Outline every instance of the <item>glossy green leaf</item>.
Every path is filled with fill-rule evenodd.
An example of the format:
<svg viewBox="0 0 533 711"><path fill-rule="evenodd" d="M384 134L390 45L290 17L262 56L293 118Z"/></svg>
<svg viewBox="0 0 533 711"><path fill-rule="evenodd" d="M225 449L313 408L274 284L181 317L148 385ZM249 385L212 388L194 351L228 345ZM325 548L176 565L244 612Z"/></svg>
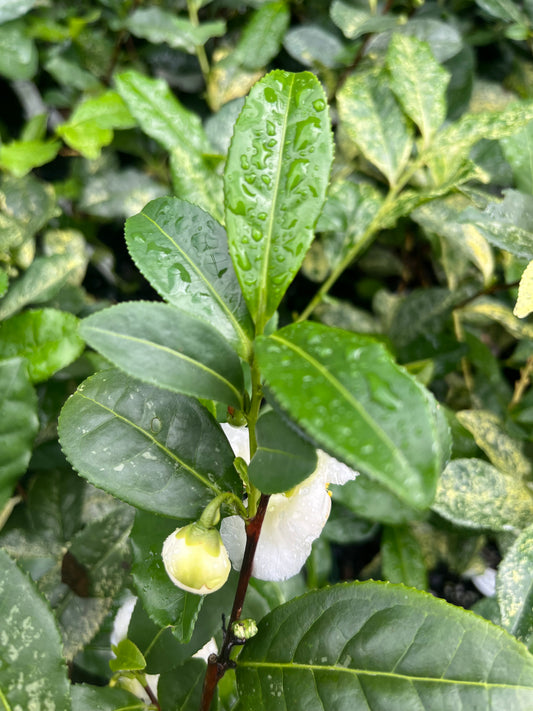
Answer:
<svg viewBox="0 0 533 711"><path fill-rule="evenodd" d="M10 21L27 13L35 4L35 0L3 0L0 7L0 24Z"/></svg>
<svg viewBox="0 0 533 711"><path fill-rule="evenodd" d="M528 478L531 473L531 463L529 459L524 453L524 444L508 434L503 422L493 412L479 409L477 410L464 410L456 413L457 418L462 425L471 432L477 444L489 458L494 466L502 472L512 476Z"/></svg>
<svg viewBox="0 0 533 711"><path fill-rule="evenodd" d="M14 486L17 480L26 470L32 451L33 441L38 430L39 424L37 414L37 397L28 377L26 362L20 358L0 361L0 437L2 441L2 456L0 460L0 510L12 494Z"/></svg>
<svg viewBox="0 0 533 711"><path fill-rule="evenodd" d="M240 408L242 404L243 374L238 357L216 330L203 321L173 307L165 304L145 302L131 302L117 305L93 314L80 323L80 333L87 343L131 376L169 390L208 399L216 400Z"/></svg>
<svg viewBox="0 0 533 711"><path fill-rule="evenodd" d="M98 158L103 147L109 145L113 138L113 130L129 128L135 125L134 120L121 96L114 91L109 91L98 97L87 99L78 105L67 122L57 127L56 132L70 146L86 157L92 159Z"/></svg>
<svg viewBox="0 0 533 711"><path fill-rule="evenodd" d="M339 115L347 134L364 156L380 170L393 187L410 159L413 144L412 131L389 86L385 74L365 73L358 73L350 76L338 94Z"/></svg>
<svg viewBox="0 0 533 711"><path fill-rule="evenodd" d="M519 318L524 318L530 314L533 310L533 259L525 269L520 280L517 300L513 312L514 315Z"/></svg>
<svg viewBox="0 0 533 711"><path fill-rule="evenodd" d="M274 411L269 411L259 418L256 427L257 449L248 467L248 473L251 483L264 493L273 494L288 491L312 474L317 464L317 458L315 448L294 430Z"/></svg>
<svg viewBox="0 0 533 711"><path fill-rule="evenodd" d="M179 17L156 6L147 8L137 8L127 19L125 26L133 35L146 39L150 42L156 44L166 43L175 49L183 50L191 54L195 53L196 47L204 45L210 38L224 35L226 28L225 22L221 20L194 25L190 20Z"/></svg>
<svg viewBox="0 0 533 711"><path fill-rule="evenodd" d="M49 301L85 262L83 255L58 254L50 256L36 258L20 278L13 281L8 292L0 302L0 319L5 319L18 311L28 304L35 304Z"/></svg>
<svg viewBox="0 0 533 711"><path fill-rule="evenodd" d="M524 21L524 17L516 3L511 0L476 0L476 4L492 16L507 22L520 22Z"/></svg>
<svg viewBox="0 0 533 711"><path fill-rule="evenodd" d="M130 70L114 77L117 90L124 100L143 131L170 152L171 166L174 188L178 196L199 205L217 218L221 217L222 194L222 182L220 177L206 158L212 151L199 116L185 108L176 98L164 80L152 79Z"/></svg>
<svg viewBox="0 0 533 711"><path fill-rule="evenodd" d="M161 198L145 206L141 213L130 218L126 223L125 234L129 251L137 266L152 285L165 300L192 315L203 318L218 330L233 346L244 359L248 357L253 326L229 255L225 231L211 216L196 206L175 198Z"/></svg>
<svg viewBox="0 0 533 711"><path fill-rule="evenodd" d="M419 128L426 146L430 141L443 122L446 116L446 91L449 79L449 75L435 59L428 45L411 36L399 34L394 34L389 45L387 56L387 63L390 75L390 85L398 100L407 114Z"/></svg>
<svg viewBox="0 0 533 711"><path fill-rule="evenodd" d="M458 459L451 461L442 473L433 509L442 516L460 526L497 531L520 529L529 523L533 514L533 498L530 490L524 482L517 478L503 473L484 460L473 459Z"/></svg>
<svg viewBox="0 0 533 711"><path fill-rule="evenodd" d="M87 711L89 708L93 711L147 711L147 707L145 703L137 697L125 690L117 687L108 687L94 686L87 684L76 684L71 686L72 692L72 711Z"/></svg>
<svg viewBox="0 0 533 711"><path fill-rule="evenodd" d="M423 590L427 589L428 583L427 572L419 542L409 526L388 526L384 527L381 540L381 558L382 572L385 579L393 583L402 583L409 587L415 587Z"/></svg>
<svg viewBox="0 0 533 711"><path fill-rule="evenodd" d="M276 309L300 265L313 238L313 229L324 200L332 157L332 141L326 97L317 79L310 73L292 74L281 70L269 74L254 86L247 99L236 124L225 172L226 223L230 252L238 278L251 314L261 333Z"/></svg>
<svg viewBox="0 0 533 711"><path fill-rule="evenodd" d="M0 323L0 359L23 357L27 360L30 380L35 383L47 380L53 373L74 361L83 352L84 342L77 334L78 320L74 315L53 309L26 311Z"/></svg>
<svg viewBox="0 0 533 711"><path fill-rule="evenodd" d="M61 642L55 621L49 608L27 576L23 573L5 551L0 550L0 614L2 621L2 632L0 636L0 700L7 711L19 709L54 709L58 711L70 711L70 691L66 664L62 654Z"/></svg>
<svg viewBox="0 0 533 711"><path fill-rule="evenodd" d="M0 75L11 80L29 80L37 73L38 63L38 54L34 41L28 36L23 20L15 20L0 26Z"/></svg>
<svg viewBox="0 0 533 711"><path fill-rule="evenodd" d="M165 540L177 527L175 520L160 517L141 511L137 511L131 538L133 560L132 575L138 594L146 611L154 622L162 627L172 625L175 634L181 642L188 642L193 632L195 623L204 598L182 590L173 584L165 571L161 556L162 547Z"/></svg>
<svg viewBox="0 0 533 711"><path fill-rule="evenodd" d="M127 670L125 671L142 670L146 667L146 662L143 655L135 644L127 638L120 641L113 649L116 657L110 660L110 667L112 671Z"/></svg>
<svg viewBox="0 0 533 711"><path fill-rule="evenodd" d="M383 484L406 502L417 508L427 507L434 498L438 476L446 458L447 427L433 397L407 372L395 364L383 346L370 338L313 323L305 322L290 326L257 341L257 358L266 383L267 395L325 450L355 469L360 469Z"/></svg>
<svg viewBox="0 0 533 711"><path fill-rule="evenodd" d="M60 441L65 454L79 473L95 485L140 508L169 516L191 520L196 519L214 496L228 489L240 493L242 485L233 467L234 455L222 431L208 412L196 400L135 381L119 371L110 370L101 372L85 381L64 406L59 422Z"/></svg>
<svg viewBox="0 0 533 711"><path fill-rule="evenodd" d="M7 170L17 177L22 177L36 167L41 166L51 161L56 157L61 145L59 141L25 140L27 141L14 141L4 144L0 149L0 166Z"/></svg>
<svg viewBox="0 0 533 711"><path fill-rule="evenodd" d="M533 121L530 121L518 131L500 140L500 144L506 159L511 166L516 186L520 191L530 194L533 194Z"/></svg>
<svg viewBox="0 0 533 711"><path fill-rule="evenodd" d="M250 70L258 70L266 66L278 54L290 20L290 13L285 0L276 0L272 2L266 2L260 5L244 29L234 52L236 59L245 67Z"/></svg>
<svg viewBox="0 0 533 711"><path fill-rule="evenodd" d="M496 582L497 597L501 615L501 625L508 631L525 642L533 630L533 527L530 526L520 533L516 540L507 552L498 567Z"/></svg>
<svg viewBox="0 0 533 711"><path fill-rule="evenodd" d="M128 218L141 210L149 201L168 194L169 189L156 181L146 174L134 168L129 168L119 171L111 170L88 178L84 184L80 202L80 208L91 215L106 218Z"/></svg>
<svg viewBox="0 0 533 711"><path fill-rule="evenodd" d="M158 698L162 709L173 709L173 711L196 711L201 707L201 703L204 679L206 671L206 663L201 659L191 659L171 672L161 675L158 684Z"/></svg>
<svg viewBox="0 0 533 711"><path fill-rule="evenodd" d="M437 19L433 16L415 14L408 22L399 21L393 31L383 32L373 40L371 47L373 52L381 52L385 53L393 33L399 33L412 36L428 44L434 57L442 63L456 56L463 48L463 39L459 30L453 23Z"/></svg>
<svg viewBox="0 0 533 711"><path fill-rule="evenodd" d="M237 660L237 680L243 711L269 706L269 711L300 707L311 711L334 708L340 711L380 711L393 708L399 711L426 711L479 708L485 711L499 711L503 708L526 711L533 703L533 658L522 644L481 618L422 592L384 583L368 582L339 585L309 593L274 610L259 625L259 634L248 642Z"/></svg>

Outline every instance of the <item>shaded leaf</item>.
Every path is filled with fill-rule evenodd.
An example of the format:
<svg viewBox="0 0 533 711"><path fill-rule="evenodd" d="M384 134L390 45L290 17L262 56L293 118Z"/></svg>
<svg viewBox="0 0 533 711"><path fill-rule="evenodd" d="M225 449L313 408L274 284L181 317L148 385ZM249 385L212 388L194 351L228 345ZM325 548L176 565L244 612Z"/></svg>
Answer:
<svg viewBox="0 0 533 711"><path fill-rule="evenodd" d="M238 408L242 407L243 372L238 357L216 330L203 321L166 304L139 301L120 304L95 313L82 321L80 325L80 333L86 342L127 373L143 381L177 392L226 403Z"/></svg>
<svg viewBox="0 0 533 711"><path fill-rule="evenodd" d="M381 541L381 560L383 577L393 583L402 583L409 587L415 587L423 590L427 589L428 583L427 571L419 543L409 526L386 526L383 530Z"/></svg>
<svg viewBox="0 0 533 711"><path fill-rule="evenodd" d="M203 685L206 669L206 663L201 659L190 659L182 665L172 671L161 675L158 684L158 699L163 709L172 709L176 711L197 711L201 704Z"/></svg>
<svg viewBox="0 0 533 711"><path fill-rule="evenodd" d="M311 711L333 708L349 711L394 708L399 711L472 708L494 711L507 707L522 711L529 709L533 699L533 658L522 644L481 618L421 592L389 584L368 582L339 585L309 593L274 610L259 625L259 633L246 644L237 661L237 679L242 708L246 711L267 705L270 711L285 709L294 703ZM495 659L506 659L506 664L495 664Z"/></svg>
<svg viewBox="0 0 533 711"><path fill-rule="evenodd" d="M166 43L175 49L183 50L194 55L197 46L202 46L212 37L218 37L224 35L226 28L225 21L206 22L195 26L190 20L179 17L158 7L150 7L148 8L137 8L127 19L125 26L133 35L143 38L154 44Z"/></svg>
<svg viewBox="0 0 533 711"><path fill-rule="evenodd" d="M485 461L473 458L452 460L442 473L433 509L442 516L460 526L497 531L520 529L529 523L533 514L533 498L527 486L520 480L515 477L504 474Z"/></svg>
<svg viewBox="0 0 533 711"><path fill-rule="evenodd" d="M192 315L203 318L218 330L230 342L243 358L248 358L253 327L229 255L225 231L210 215L196 206L175 198L163 198L146 205L142 211L127 221L125 231L127 245L131 255L140 270L164 299Z"/></svg>
<svg viewBox="0 0 533 711"><path fill-rule="evenodd" d="M141 210L146 203L169 192L165 186L155 181L144 173L133 168L129 168L121 171L110 171L88 178L84 184L80 202L80 208L92 215L107 218L128 218Z"/></svg>
<svg viewBox="0 0 533 711"><path fill-rule="evenodd" d="M0 10L0 24L10 21L27 13L35 4L35 0L3 0Z"/></svg>
<svg viewBox="0 0 533 711"><path fill-rule="evenodd" d="M62 653L61 642L55 621L49 608L30 581L4 551L0 549L0 613L2 621L2 633L0 637L0 697L6 710L13 709L49 708L64 711L70 711L70 687L67 677L67 669Z"/></svg>
<svg viewBox="0 0 533 711"><path fill-rule="evenodd" d="M0 26L0 75L10 80L29 80L37 73L38 63L38 55L35 43L27 34L24 22L20 20L14 20Z"/></svg>
<svg viewBox="0 0 533 711"><path fill-rule="evenodd" d="M520 533L516 540L507 552L498 567L496 582L497 597L501 614L501 625L508 631L523 641L527 640L533 629L533 530L531 526Z"/></svg>
<svg viewBox="0 0 533 711"><path fill-rule="evenodd" d="M146 704L137 697L125 690L117 687L104 687L78 683L72 686L72 711L86 711L91 708L94 711L145 711L147 708Z"/></svg>
<svg viewBox="0 0 533 711"><path fill-rule="evenodd" d="M256 84L250 93L237 121L224 175L225 187L226 221L230 252L248 307L260 333L276 309L300 265L313 238L313 228L324 200L332 157L332 142L326 96L316 78L310 73L291 74L283 71L274 71Z"/></svg>
<svg viewBox="0 0 533 711"><path fill-rule="evenodd" d="M140 598L147 613L155 623L161 626L173 625L175 636L182 642L189 643L204 597L184 591L172 583L164 567L161 556L162 547L165 540L177 527L175 520L158 517L142 511L137 511L131 538L133 561L132 575Z"/></svg>
<svg viewBox="0 0 533 711"><path fill-rule="evenodd" d="M2 441L2 457L0 461L0 510L12 494L14 486L18 478L25 472L31 456L34 437L37 433L39 425L37 414L37 397L29 381L26 362L20 358L15 358L8 360L0 361L0 437Z"/></svg>
<svg viewBox="0 0 533 711"><path fill-rule="evenodd" d="M344 64L344 45L337 35L316 24L306 24L289 30L284 37L283 44L286 51L295 59L305 66L318 68L323 67L334 68Z"/></svg>
<svg viewBox="0 0 533 711"><path fill-rule="evenodd" d="M393 187L407 164L410 157L413 144L412 131L389 86L385 73L353 73L347 80L338 95L339 116L348 135L367 160L374 164L384 175Z"/></svg>
<svg viewBox="0 0 533 711"><path fill-rule="evenodd" d="M83 352L84 342L77 334L78 319L72 314L52 309L46 309L37 311L26 311L0 323L0 359L24 357L28 364L28 372L31 382L35 383L45 381L54 373L74 361Z"/></svg>
<svg viewBox="0 0 533 711"><path fill-rule="evenodd" d="M382 345L370 338L313 323L301 323L284 328L268 337L258 338L256 353L267 387L267 394L309 435L326 451L355 469L361 469L391 490L403 500L416 508L428 506L433 499L439 474L446 458L447 427L436 403L425 389L394 362Z"/></svg>
<svg viewBox="0 0 533 711"><path fill-rule="evenodd" d="M240 493L242 485L233 467L234 455L222 431L209 413L195 400L135 381L121 372L110 370L96 374L84 382L64 406L59 422L60 441L65 454L80 474L97 486L145 510L187 520L195 520L214 496L228 489Z"/></svg>
<svg viewBox="0 0 533 711"><path fill-rule="evenodd" d="M241 65L252 71L265 67L278 54L290 20L290 13L285 0L276 0L272 2L266 2L260 5L247 24L234 51L234 56Z"/></svg>
<svg viewBox="0 0 533 711"><path fill-rule="evenodd" d="M500 140L500 144L506 159L511 166L516 186L519 190L529 194L533 194L533 121L530 121L518 131Z"/></svg>
<svg viewBox="0 0 533 711"><path fill-rule="evenodd" d="M378 33L395 27L400 21L400 17L390 14L373 14L370 9L370 5L364 6L355 6L350 2L345 2L342 0L335 0L331 3L330 10L330 16L332 20L339 28L348 39L355 39L362 35L369 33Z"/></svg>
<svg viewBox="0 0 533 711"><path fill-rule="evenodd" d="M258 419L256 427L257 449L249 464L248 473L251 483L264 493L273 494L287 491L301 482L313 473L317 465L317 458L315 448L294 430L273 410L264 414Z"/></svg>

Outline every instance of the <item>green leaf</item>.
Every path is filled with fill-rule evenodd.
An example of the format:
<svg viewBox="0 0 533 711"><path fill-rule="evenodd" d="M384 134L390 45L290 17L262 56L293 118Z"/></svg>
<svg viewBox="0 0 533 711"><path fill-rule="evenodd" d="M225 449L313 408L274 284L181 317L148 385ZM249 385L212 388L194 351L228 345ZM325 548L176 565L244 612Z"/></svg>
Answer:
<svg viewBox="0 0 533 711"><path fill-rule="evenodd" d="M221 216L222 194L222 181L206 157L213 152L203 128L200 117L180 104L164 80L151 79L133 71L128 71L114 77L117 90L124 100L143 131L170 152L172 176L176 193L182 198L199 205L217 218Z"/></svg>
<svg viewBox="0 0 533 711"><path fill-rule="evenodd" d="M492 16L496 18L501 19L507 22L514 22L518 23L526 20L525 16L521 13L516 3L511 0L476 0L476 4Z"/></svg>
<svg viewBox="0 0 533 711"><path fill-rule="evenodd" d="M45 309L36 311L26 311L0 323L0 359L16 357L24 357L28 364L28 371L31 382L35 383L47 380L52 374L74 361L83 351L84 343L77 333L78 319L71 314L53 309Z"/></svg>
<svg viewBox="0 0 533 711"><path fill-rule="evenodd" d="M86 99L76 107L69 120L57 127L56 132L69 146L78 151L87 158L94 159L98 158L103 147L109 145L113 139L113 129L120 129L131 128L135 123L122 97L114 91L108 91L99 97Z"/></svg>
<svg viewBox="0 0 533 711"><path fill-rule="evenodd" d="M143 670L146 666L146 662L143 655L135 644L130 639L122 639L113 649L116 657L110 660L109 666L113 672L124 670L126 671Z"/></svg>
<svg viewBox="0 0 533 711"><path fill-rule="evenodd" d="M419 542L409 527L405 526L388 526L384 527L381 540L381 559L383 576L392 583L402 583L409 587L415 587L423 590L427 589L428 583L427 572Z"/></svg>
<svg viewBox="0 0 533 711"><path fill-rule="evenodd" d="M35 4L35 0L2 0L0 8L0 24L4 23L17 18L27 13Z"/></svg>
<svg viewBox="0 0 533 711"><path fill-rule="evenodd" d="M167 194L169 189L156 181L146 174L134 168L128 168L120 171L111 170L94 176L89 176L84 184L80 203L80 208L91 215L106 218L128 218L141 210L147 202Z"/></svg>
<svg viewBox="0 0 533 711"><path fill-rule="evenodd" d="M267 393L292 419L326 451L356 469L361 469L387 487L407 503L417 508L427 507L433 500L439 474L446 458L447 427L434 399L416 380L395 364L383 346L370 338L313 323L300 323L285 328L268 337L263 337L257 340L257 358L266 383Z"/></svg>
<svg viewBox="0 0 533 711"><path fill-rule="evenodd" d="M2 145L0 149L0 166L7 170L17 177L21 177L25 175L35 167L41 166L51 161L56 157L61 145L59 141L25 140L27 141L14 141Z"/></svg>
<svg viewBox="0 0 533 711"><path fill-rule="evenodd" d="M85 256L75 253L69 254L57 254L45 257L37 257L20 278L12 283L8 292L0 302L0 319L5 319L18 311L28 304L34 304L48 301L55 296L58 292L79 270L81 266L85 264Z"/></svg>
<svg viewBox="0 0 533 711"><path fill-rule="evenodd" d="M6 272L2 269L0 269L0 297L4 296L8 288L9 282L8 276Z"/></svg>
<svg viewBox="0 0 533 711"><path fill-rule="evenodd" d="M310 711L333 708L344 711L364 711L393 708L398 711L475 708L491 711L511 708L515 711L527 711L533 702L533 658L522 644L478 616L448 604L425 593L390 584L366 582L339 585L309 593L274 610L259 625L259 633L246 644L237 661L237 681L243 711L253 710L268 705L269 711L299 706ZM505 659L505 665L494 662Z"/></svg>
<svg viewBox="0 0 533 711"><path fill-rule="evenodd" d="M66 455L78 472L93 484L134 505L149 511L187 520L196 520L213 497L228 489L240 493L242 485L233 467L234 455L222 431L209 413L196 400L135 381L121 372L108 369L86 380L64 406L59 422L60 441Z"/></svg>
<svg viewBox="0 0 533 711"><path fill-rule="evenodd" d="M158 699L162 709L172 709L176 711L197 711L201 706L203 684L206 671L206 663L200 659L190 659L181 666L171 671L161 675L158 684Z"/></svg>
<svg viewBox="0 0 533 711"><path fill-rule="evenodd" d="M266 2L259 6L244 29L240 39L234 51L234 56L242 66L251 71L262 69L278 54L290 20L290 13L285 0L276 0L272 2Z"/></svg>
<svg viewBox="0 0 533 711"><path fill-rule="evenodd" d="M346 64L344 46L338 35L316 24L305 24L291 29L286 33L283 43L285 50L295 59L303 65L318 69L322 67L333 68Z"/></svg>
<svg viewBox="0 0 533 711"><path fill-rule="evenodd" d="M313 238L313 229L324 201L332 156L332 142L326 96L316 77L309 73L292 74L284 71L274 71L257 83L250 92L236 124L225 170L226 223L230 252L248 307L260 333L277 308L286 290L300 266Z"/></svg>
<svg viewBox="0 0 533 711"><path fill-rule="evenodd" d="M273 494L287 491L301 482L313 473L317 465L317 456L314 447L294 430L274 411L269 411L258 419L256 427L257 449L248 467L248 473L251 483L264 493Z"/></svg>
<svg viewBox="0 0 533 711"><path fill-rule="evenodd" d="M513 313L517 318L524 318L530 314L533 310L533 261L531 261L524 271L520 280L517 300L514 308Z"/></svg>
<svg viewBox="0 0 533 711"><path fill-rule="evenodd" d="M501 625L509 632L525 642L533 630L533 527L530 527L521 532L499 565L496 581L497 596L501 614Z"/></svg>
<svg viewBox="0 0 533 711"><path fill-rule="evenodd" d="M348 39L356 39L363 34L372 33L380 33L393 28L401 21L401 17L390 14L373 14L370 10L370 4L355 6L350 2L345 2L342 0L334 0L330 7L330 16L332 20Z"/></svg>
<svg viewBox="0 0 533 711"><path fill-rule="evenodd" d="M38 66L38 54L34 41L28 36L24 22L20 20L15 20L0 26L0 75L11 80L30 80L36 74Z"/></svg>
<svg viewBox="0 0 533 711"><path fill-rule="evenodd" d="M250 343L253 327L229 255L225 231L211 216L196 206L175 198L162 198L146 205L141 213L127 220L125 230L126 240L130 253L138 268L165 300L192 315L203 318L218 330L245 359L249 357Z"/></svg>
<svg viewBox="0 0 533 711"><path fill-rule="evenodd" d="M0 698L6 711L18 709L55 709L59 711L69 711L71 707L67 668L62 655L61 640L51 611L30 581L4 551L0 549L0 614L2 621L2 632L0 636Z"/></svg>
<svg viewBox="0 0 533 711"><path fill-rule="evenodd" d="M203 321L166 304L139 301L120 304L95 313L82 321L80 325L80 333L86 342L127 373L146 382L181 393L222 402L242 409L243 372L238 357L216 330Z"/></svg>
<svg viewBox="0 0 533 711"><path fill-rule="evenodd" d="M472 433L477 444L485 453L497 469L506 474L523 478L528 478L531 473L531 463L529 459L524 453L524 444L507 433L503 423L494 413L486 410L479 409L477 410L464 410L456 413L457 418L462 425Z"/></svg>
<svg viewBox="0 0 533 711"><path fill-rule="evenodd" d="M533 499L529 489L525 483L515 477L504 474L485 461L473 458L452 460L442 473L433 509L442 516L460 526L497 531L520 529L529 523L533 514Z"/></svg>
<svg viewBox="0 0 533 711"><path fill-rule="evenodd" d="M393 187L410 159L413 144L412 131L390 88L385 73L355 73L348 78L338 95L339 116L347 134L364 156L380 170Z"/></svg>
<svg viewBox="0 0 533 711"><path fill-rule="evenodd" d="M197 46L203 46L209 38L224 36L226 29L225 21L206 22L199 25L193 25L190 20L178 17L157 7L149 8L137 8L128 18L124 26L134 35L143 38L154 44L166 43L173 48L186 51L190 54L194 54Z"/></svg>
<svg viewBox="0 0 533 711"><path fill-rule="evenodd" d="M26 362L18 357L8 360L0 361L0 438L2 442L2 457L0 461L0 511L12 494L13 488L17 480L25 471L31 456L33 443L39 427L39 423L37 415L37 398L28 378Z"/></svg>
<svg viewBox="0 0 533 711"><path fill-rule="evenodd" d="M429 45L413 37L400 34L393 34L387 53L387 63L390 75L390 85L398 100L407 114L419 128L426 146L430 143L433 136L443 123L446 116L446 91L449 79L449 75L434 58Z"/></svg>
<svg viewBox="0 0 533 711"><path fill-rule="evenodd" d="M94 711L146 711L147 705L137 697L125 690L117 687L104 687L78 683L72 686L72 711L86 711L91 708Z"/></svg>
<svg viewBox="0 0 533 711"><path fill-rule="evenodd" d="M525 193L533 194L533 121L530 121L518 131L500 140L500 144L506 159L511 166L516 186L519 190Z"/></svg>
<svg viewBox="0 0 533 711"><path fill-rule="evenodd" d="M176 521L159 517L142 511L137 511L131 537L133 557L133 579L144 608L153 621L162 627L172 625L175 634L181 642L189 642L204 598L182 590L172 583L165 570L161 558L161 553L164 541L176 528Z"/></svg>

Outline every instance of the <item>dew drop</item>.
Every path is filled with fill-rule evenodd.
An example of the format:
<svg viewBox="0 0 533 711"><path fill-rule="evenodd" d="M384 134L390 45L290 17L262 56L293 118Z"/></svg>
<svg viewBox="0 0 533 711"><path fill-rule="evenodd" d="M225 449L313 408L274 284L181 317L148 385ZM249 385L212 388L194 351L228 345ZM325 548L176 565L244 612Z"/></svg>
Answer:
<svg viewBox="0 0 533 711"><path fill-rule="evenodd" d="M244 170L248 170L250 166L247 156L244 154L240 156L240 164L242 169Z"/></svg>
<svg viewBox="0 0 533 711"><path fill-rule="evenodd" d="M161 420L157 417L153 417L151 421L150 428L152 433L156 434L160 432L162 428L162 424Z"/></svg>
<svg viewBox="0 0 533 711"><path fill-rule="evenodd" d="M263 236L261 231L257 230L253 230L252 233L252 237L255 242L260 242Z"/></svg>
<svg viewBox="0 0 533 711"><path fill-rule="evenodd" d="M313 108L318 112L322 111L324 110L326 105L325 103L322 99L318 99L313 102Z"/></svg>
<svg viewBox="0 0 533 711"><path fill-rule="evenodd" d="M277 100L277 95L275 91L270 87L266 87L264 90L264 96L267 102L271 103L275 103Z"/></svg>
<svg viewBox="0 0 533 711"><path fill-rule="evenodd" d="M275 126L271 121L267 121L266 124L267 131L267 135L272 136L276 135L276 130Z"/></svg>
<svg viewBox="0 0 533 711"><path fill-rule="evenodd" d="M267 217L267 213L263 212L262 212L257 215L257 216L259 220L264 221L265 221Z"/></svg>
<svg viewBox="0 0 533 711"><path fill-rule="evenodd" d="M240 252L236 254L236 260L239 267L244 271L249 271L252 266L250 261L248 257L245 253L240 253Z"/></svg>

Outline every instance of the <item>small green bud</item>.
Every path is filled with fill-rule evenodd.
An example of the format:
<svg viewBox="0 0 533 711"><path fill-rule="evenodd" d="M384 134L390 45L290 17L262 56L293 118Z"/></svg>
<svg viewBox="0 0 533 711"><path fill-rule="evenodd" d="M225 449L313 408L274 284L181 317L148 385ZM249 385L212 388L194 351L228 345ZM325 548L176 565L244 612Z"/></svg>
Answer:
<svg viewBox="0 0 533 711"><path fill-rule="evenodd" d="M255 620L250 618L246 618L234 622L231 629L234 636L235 637L240 640L247 640L251 638L257 634L258 629Z"/></svg>
<svg viewBox="0 0 533 711"><path fill-rule="evenodd" d="M231 564L225 547L217 529L205 527L196 522L177 529L168 536L163 545L162 556L166 571L173 583L182 589L193 593L202 595L214 592L222 587L228 578L231 568Z"/></svg>

